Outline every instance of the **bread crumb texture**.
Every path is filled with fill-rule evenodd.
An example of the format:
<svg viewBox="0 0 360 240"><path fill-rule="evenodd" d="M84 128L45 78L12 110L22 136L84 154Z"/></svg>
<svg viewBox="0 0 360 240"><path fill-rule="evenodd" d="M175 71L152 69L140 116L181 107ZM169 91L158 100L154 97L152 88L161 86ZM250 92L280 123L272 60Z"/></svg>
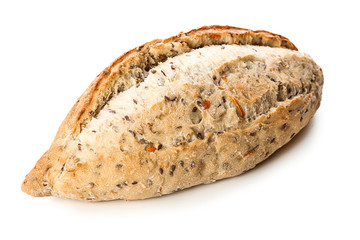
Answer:
<svg viewBox="0 0 360 240"><path fill-rule="evenodd" d="M46 196L50 195L88 201L101 201L119 199L133 200L159 196L194 186L238 175L252 168L290 140L304 127L313 116L320 103L323 81L322 69L307 55L285 47L275 47L262 44L205 44L195 47L185 42L158 42L154 41L147 50L138 49L138 57L129 60L125 70L115 65L101 73L111 79L106 86L97 85L92 88L98 95L87 100L87 105L76 122L81 127L64 136L60 136L65 130L61 128L50 149L44 155L23 182L23 190L34 196ZM210 39L218 39L210 35ZM82 97L86 98L86 91Z"/></svg>

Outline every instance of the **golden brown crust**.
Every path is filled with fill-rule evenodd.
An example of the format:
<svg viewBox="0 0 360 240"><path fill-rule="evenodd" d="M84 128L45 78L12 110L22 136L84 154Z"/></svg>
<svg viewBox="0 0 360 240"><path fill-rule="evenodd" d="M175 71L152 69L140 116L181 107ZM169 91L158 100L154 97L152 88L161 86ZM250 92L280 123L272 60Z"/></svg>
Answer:
<svg viewBox="0 0 360 240"><path fill-rule="evenodd" d="M95 79L81 96L72 108L62 123L49 150L40 158L35 166L26 177L22 185L22 190L27 193L33 196L48 196L53 194L49 185L51 180L62 172L56 171L48 171L51 167L64 165L67 159L63 152L64 143L77 136L103 104L111 98L113 89L119 76L124 76L131 71L131 64L135 63L139 65L144 58L151 58L155 59L155 64L161 61L161 56L156 53L165 53L166 56L175 56L166 50L166 44L177 44L179 54L183 51L187 51L209 45L232 44L245 44L287 48L293 50L298 50L286 37L265 31L253 31L246 29L227 26L212 25L192 30L186 33L182 33L164 40L154 40L127 52L118 58L108 67L103 70ZM123 87L128 88L132 84L124 82ZM118 92L125 89L116 89Z"/></svg>

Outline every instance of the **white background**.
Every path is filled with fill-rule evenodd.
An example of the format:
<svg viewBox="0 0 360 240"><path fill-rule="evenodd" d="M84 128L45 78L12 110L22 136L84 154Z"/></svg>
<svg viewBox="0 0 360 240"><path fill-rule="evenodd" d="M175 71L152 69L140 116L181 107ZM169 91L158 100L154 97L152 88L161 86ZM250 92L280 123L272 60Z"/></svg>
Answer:
<svg viewBox="0 0 360 240"><path fill-rule="evenodd" d="M194 1L99 1L95 3L91 1L0 1L0 44L1 156L0 239L218 239L360 239L360 173L359 88L360 84L359 17L356 1ZM167 38L180 32L210 24L231 25L255 30L262 29L286 36L303 52L309 53L323 69L325 81L322 105L309 125L287 145L278 151L265 162L246 174L213 184L200 186L160 198L138 201L119 201L91 203L55 198L33 198L21 192L20 187L22 180L38 159L49 146L61 122L77 99L95 77L116 58L126 51L156 38Z"/></svg>

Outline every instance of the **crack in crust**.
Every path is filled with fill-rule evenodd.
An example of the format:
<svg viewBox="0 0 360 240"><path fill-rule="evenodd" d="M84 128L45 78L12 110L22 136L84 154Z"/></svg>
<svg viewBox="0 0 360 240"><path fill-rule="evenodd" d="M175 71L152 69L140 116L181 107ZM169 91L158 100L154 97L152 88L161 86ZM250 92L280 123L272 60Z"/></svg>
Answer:
<svg viewBox="0 0 360 240"><path fill-rule="evenodd" d="M239 109L239 117L246 117L248 123L263 115L267 115L272 107L276 107L281 103L299 96L309 94L313 87L315 92L319 91L322 84L322 73L318 71L316 64L306 65L305 60L295 56L285 58L279 57L276 66L268 66L266 60L258 58L253 55L248 55L230 61L224 64L217 69L218 76L214 82L219 87L224 90L228 89L235 93L234 104ZM236 99L242 100L240 105ZM246 110L242 109L243 104ZM256 81L251 80L255 77ZM318 80L321 81L318 86Z"/></svg>

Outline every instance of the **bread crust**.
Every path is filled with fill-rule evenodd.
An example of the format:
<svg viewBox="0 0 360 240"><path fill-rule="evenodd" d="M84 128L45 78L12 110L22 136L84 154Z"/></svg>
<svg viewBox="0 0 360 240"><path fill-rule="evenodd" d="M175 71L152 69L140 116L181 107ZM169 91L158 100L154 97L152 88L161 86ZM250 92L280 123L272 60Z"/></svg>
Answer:
<svg viewBox="0 0 360 240"><path fill-rule="evenodd" d="M26 177L22 185L22 190L26 193L33 196L48 196L53 195L84 200L92 200L97 201L111 199L106 197L95 199L83 199L71 192L65 193L54 191L54 185L61 173L67 160L65 147L67 142L75 138L92 118L112 96L116 92L123 91L135 84L127 82L121 84L122 88L115 90L114 86L119 84L117 80L121 76L125 76L133 71L132 65L142 66L142 70L150 67L143 64L145 58L153 59L156 63L151 63L152 67L160 62L162 55L168 56L176 56L168 48L169 44L175 48L178 55L190 50L210 45L233 44L246 45L244 44L285 48L297 51L296 46L283 36L261 30L257 31L229 26L212 25L192 30L163 40L157 39L144 44L127 52L118 58L100 73L76 102L62 123L48 151L46 151ZM319 81L316 88L306 95L297 96L293 99L285 101L282 105L270 113L271 116L262 116L254 121L251 127L244 130L237 130L226 132L220 136L217 144L219 148L231 144L231 140L235 135L242 138L249 138L250 130L262 129L264 137L259 135L250 142L262 142L266 137L271 132L276 140L272 145L265 144L253 145L258 151L250 148L240 157L248 159L242 166L233 166L227 170L226 163L223 167L226 171L212 179L216 180L237 175L253 167L273 153L277 149L286 143L307 124L320 104L322 80L321 68L318 77ZM163 156L169 155L183 156L193 154L198 151L214 151L215 144L209 144L213 134L207 134L205 141L196 141L192 144L182 146L174 152L164 152ZM170 181L169 186L164 187L159 193L154 195L153 190L145 191L135 191L123 198L130 199L138 199L152 197L172 192L176 184ZM185 183L183 188L204 183L204 179L200 177L191 179L192 183ZM301 119L301 123L289 124L293 121ZM62 191L68 187L62 186ZM303 114L306 108L307 114ZM242 141L250 141L249 139L245 139Z"/></svg>

